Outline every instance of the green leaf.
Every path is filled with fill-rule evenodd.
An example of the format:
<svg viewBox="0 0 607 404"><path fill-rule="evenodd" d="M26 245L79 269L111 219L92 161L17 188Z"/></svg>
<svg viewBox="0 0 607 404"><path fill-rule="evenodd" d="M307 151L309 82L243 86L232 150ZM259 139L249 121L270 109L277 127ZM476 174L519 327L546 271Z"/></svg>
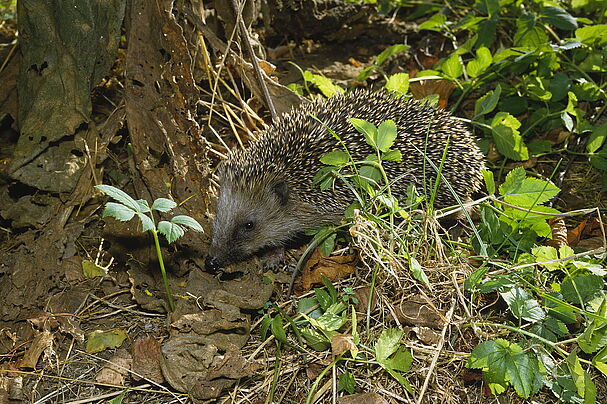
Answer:
<svg viewBox="0 0 607 404"><path fill-rule="evenodd" d="M138 199L138 200L134 201L138 204L140 213L147 213L151 211L149 205L147 201L142 199Z"/></svg>
<svg viewBox="0 0 607 404"><path fill-rule="evenodd" d="M563 122L565 126L568 131L572 131L574 125L573 120L569 114L565 111L564 110L561 114L561 119Z"/></svg>
<svg viewBox="0 0 607 404"><path fill-rule="evenodd" d="M288 344L288 340L287 339L285 330L283 326L283 321L282 316L278 314L272 320L270 328L271 328L273 334L277 340L283 343Z"/></svg>
<svg viewBox="0 0 607 404"><path fill-rule="evenodd" d="M402 153L398 150L388 150L388 151L382 154L382 160L385 161L402 161Z"/></svg>
<svg viewBox="0 0 607 404"><path fill-rule="evenodd" d="M135 216L135 211L126 206L125 205L113 202L108 202L105 206L101 217L112 217L117 220L125 222L130 220Z"/></svg>
<svg viewBox="0 0 607 404"><path fill-rule="evenodd" d="M173 217L170 221L175 224L183 225L197 231L203 232L204 230L200 224L194 219L189 216L185 215L178 215Z"/></svg>
<svg viewBox="0 0 607 404"><path fill-rule="evenodd" d="M346 152L339 150L329 152L320 158L321 163L332 166L340 167L346 165L349 161L349 156Z"/></svg>
<svg viewBox="0 0 607 404"><path fill-rule="evenodd" d="M306 342L311 348L319 352L324 351L330 347L330 342L321 332L309 328L305 328L300 330L300 331Z"/></svg>
<svg viewBox="0 0 607 404"><path fill-rule="evenodd" d="M373 124L368 122L361 119L353 118L349 118L348 120L354 127L359 133L363 134L368 145L369 145L375 149L377 148L377 142L376 144L377 134L377 128Z"/></svg>
<svg viewBox="0 0 607 404"><path fill-rule="evenodd" d="M466 70L469 76L473 78L477 77L487 69L491 64L493 59L491 53L487 47L482 46L477 49L475 59L469 61L467 65Z"/></svg>
<svg viewBox="0 0 607 404"><path fill-rule="evenodd" d="M376 359L379 363L384 363L390 356L396 352L401 344L399 344L404 334L404 330L401 330L392 328L390 329L384 329L375 344L374 348Z"/></svg>
<svg viewBox="0 0 607 404"><path fill-rule="evenodd" d="M508 305L512 313L516 318L525 320L533 323L541 320L545 318L546 314L539 303L534 299L532 297L526 290L519 287L514 287L509 290L499 293Z"/></svg>
<svg viewBox="0 0 607 404"><path fill-rule="evenodd" d="M184 235L185 231L181 226L175 223L170 222L166 221L162 221L158 223L158 232L164 235L168 242L172 243Z"/></svg>
<svg viewBox="0 0 607 404"><path fill-rule="evenodd" d="M573 352L567 357L566 362L570 372L571 377L576 385L578 395L584 399L584 404L588 403L588 404L596 402L596 388L590 377L583 369L575 352Z"/></svg>
<svg viewBox="0 0 607 404"><path fill-rule="evenodd" d="M391 56L404 51L408 50L410 47L409 45L401 44L396 44L387 48L378 55L374 64L378 66L382 64Z"/></svg>
<svg viewBox="0 0 607 404"><path fill-rule="evenodd" d="M497 18L490 18L479 24L479 27L477 36L478 38L474 46L481 47L481 46L490 47L494 43L496 35L497 22Z"/></svg>
<svg viewBox="0 0 607 404"><path fill-rule="evenodd" d="M386 152L392 147L397 136L397 128L395 122L392 120L387 120L382 122L379 126L377 130L377 147L381 152Z"/></svg>
<svg viewBox="0 0 607 404"><path fill-rule="evenodd" d="M604 144L607 137L607 123L603 124L594 128L592 133L590 136L586 145L586 148L589 153L594 153Z"/></svg>
<svg viewBox="0 0 607 404"><path fill-rule="evenodd" d="M408 349L400 348L393 356L383 361L383 366L391 370L394 370L402 372L408 372L411 368L413 357L411 353Z"/></svg>
<svg viewBox="0 0 607 404"><path fill-rule="evenodd" d="M484 169L486 170L482 170L482 172L485 184L489 195L494 195L496 191L496 187L493 172L490 170Z"/></svg>
<svg viewBox="0 0 607 404"><path fill-rule="evenodd" d="M116 200L124 205L134 211L139 211L140 207L135 200L123 191L119 189L112 186L106 185L98 185L94 187L96 188L112 198Z"/></svg>
<svg viewBox="0 0 607 404"><path fill-rule="evenodd" d="M409 258L410 268L415 279L421 282L430 288L430 283L428 278L420 263L417 261L415 257L411 256L409 256Z"/></svg>
<svg viewBox="0 0 607 404"><path fill-rule="evenodd" d="M578 28L577 20L563 9L559 7L553 6L548 7L543 7L540 11L540 19L547 23L556 27L560 29L567 30L572 30Z"/></svg>
<svg viewBox="0 0 607 404"><path fill-rule="evenodd" d="M108 331L96 330L87 335L86 352L89 353L97 353L107 349L119 348L127 337L126 332L121 329L115 329Z"/></svg>
<svg viewBox="0 0 607 404"><path fill-rule="evenodd" d="M558 262L554 263L542 263L543 261L547 261L554 260L559 258L557 251L554 247L550 246L539 246L532 249L532 254L536 257L536 261L542 265L542 266L551 271L561 269L564 267L563 263Z"/></svg>
<svg viewBox="0 0 607 404"><path fill-rule="evenodd" d="M500 4L499 0L477 0L475 4L475 7L482 13L486 15L491 16L498 13L500 9Z"/></svg>
<svg viewBox="0 0 607 404"><path fill-rule="evenodd" d="M508 113L502 112L498 112L493 119L491 123L491 128L493 132L493 137L499 152L503 155L513 160L526 160L529 158L528 154L528 150L518 130L521 125L518 119Z"/></svg>
<svg viewBox="0 0 607 404"><path fill-rule="evenodd" d="M166 198L159 198L154 201L154 202L151 208L152 210L156 210L162 212L167 212L171 210L178 205L173 201Z"/></svg>
<svg viewBox="0 0 607 404"><path fill-rule="evenodd" d="M304 71L304 80L313 84L318 88L325 97L330 97L338 93L344 92L344 89L335 84L328 78L318 74L314 74L308 71Z"/></svg>
<svg viewBox="0 0 607 404"><path fill-rule="evenodd" d="M580 28L578 28L575 32L576 39L583 43L588 45L592 45L601 46L607 44L607 24L597 24L595 25L591 25Z"/></svg>
<svg viewBox="0 0 607 404"><path fill-rule="evenodd" d="M475 103L475 111L474 113L475 117L481 116L491 112L495 109L500 98L501 92L501 86L499 83L494 90L484 95L478 99Z"/></svg>
<svg viewBox="0 0 607 404"><path fill-rule="evenodd" d="M542 26L537 25L536 18L532 13L524 13L517 20L517 30L514 37L514 46L530 47L534 48L539 47L546 43L548 40L547 36Z"/></svg>
<svg viewBox="0 0 607 404"><path fill-rule="evenodd" d="M542 204L549 201L559 193L560 189L550 182L535 178L526 178L524 168L518 167L509 172L505 181L499 188L500 194L504 196L504 200L511 204L526 208L533 208L538 204Z"/></svg>
<svg viewBox="0 0 607 404"><path fill-rule="evenodd" d="M582 306L597 294L601 292L603 288L603 282L602 277L590 274L591 275L581 275L573 277L567 277L563 282L561 286L561 292L565 300L574 304Z"/></svg>
<svg viewBox="0 0 607 404"><path fill-rule="evenodd" d="M321 279L327 290L331 298L331 301L333 305L337 304L338 302L337 297L338 299L338 294L336 289L335 287L329 279L323 274L321 274ZM325 310L330 311L331 307L329 307ZM338 312L342 310L340 310L339 311L335 311L336 314Z"/></svg>
<svg viewBox="0 0 607 404"><path fill-rule="evenodd" d="M324 238L319 245L320 252L324 255L329 257L334 250L335 246L335 242L337 234L335 231Z"/></svg>
<svg viewBox="0 0 607 404"><path fill-rule="evenodd" d="M107 270L91 261L87 260L83 260L82 263L83 274L86 278L91 279L98 277L102 277L107 274Z"/></svg>
<svg viewBox="0 0 607 404"><path fill-rule="evenodd" d="M437 13L419 25L418 28L420 30L427 30L440 31L440 28L446 24L447 18L443 13Z"/></svg>
<svg viewBox="0 0 607 404"><path fill-rule="evenodd" d="M516 343L511 343L502 339L498 339L482 343L475 347L468 360L467 367L482 369L484 378L488 383L491 390L494 394L499 394L505 390L508 384L512 385L521 397L527 398L539 391L542 385L542 377L537 359L526 352Z"/></svg>
<svg viewBox="0 0 607 404"><path fill-rule="evenodd" d="M141 221L142 227L142 232L153 230L155 230L155 226L154 223L150 217L143 213L137 213L137 215Z"/></svg>
<svg viewBox="0 0 607 404"><path fill-rule="evenodd" d="M460 58L456 53L452 53L441 65L443 72L448 76L452 78L456 79L462 75L463 71L463 66L462 62Z"/></svg>
<svg viewBox="0 0 607 404"><path fill-rule="evenodd" d="M324 290L319 288L315 288L314 290L316 297L316 301L318 305L319 303L320 308L325 311L334 303L331 298L331 297L328 292ZM317 318L319 317L314 317Z"/></svg>
<svg viewBox="0 0 607 404"><path fill-rule="evenodd" d="M402 94L406 94L409 88L409 74L405 73L397 73L390 76L386 81L385 88L390 91L394 91Z"/></svg>
<svg viewBox="0 0 607 404"><path fill-rule="evenodd" d="M607 299L604 297L599 297L602 301L599 308L596 313L597 317L594 317L589 325L587 325L584 331L577 339L578 344L585 353L593 353L607 345Z"/></svg>
<svg viewBox="0 0 607 404"><path fill-rule="evenodd" d="M350 394L354 394L356 385L354 377L349 371L346 371L340 375L338 379L337 387L338 391L345 391Z"/></svg>

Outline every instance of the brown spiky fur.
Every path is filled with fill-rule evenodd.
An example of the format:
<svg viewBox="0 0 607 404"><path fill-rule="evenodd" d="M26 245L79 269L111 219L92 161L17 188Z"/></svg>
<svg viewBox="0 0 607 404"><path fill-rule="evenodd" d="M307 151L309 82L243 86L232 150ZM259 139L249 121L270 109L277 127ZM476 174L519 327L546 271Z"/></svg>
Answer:
<svg viewBox="0 0 607 404"><path fill-rule="evenodd" d="M283 115L246 150L236 152L219 168L220 190L209 255L219 267L243 260L267 247L278 247L299 234L340 218L344 209L353 199L351 192L337 180L334 191L321 191L310 183L322 165L319 159L328 152L341 148L336 139L312 115L336 132L347 146L356 161L374 152L358 131L348 122L346 118L360 118L377 125L391 118L397 125L398 135L393 147L402 152L402 161L383 163L389 179L402 178L390 187L394 196L403 197L409 184L414 183L418 190L430 192L437 173L422 157L424 153L438 168L448 139L448 151L442 172L443 177L449 182L461 200L469 200L471 194L479 189L482 179L481 170L484 166L484 158L473 137L462 124L448 113L418 102L396 99L388 94L359 90L336 96L324 101L302 105ZM456 198L442 185L435 201L436 206L443 207L457 204Z"/></svg>

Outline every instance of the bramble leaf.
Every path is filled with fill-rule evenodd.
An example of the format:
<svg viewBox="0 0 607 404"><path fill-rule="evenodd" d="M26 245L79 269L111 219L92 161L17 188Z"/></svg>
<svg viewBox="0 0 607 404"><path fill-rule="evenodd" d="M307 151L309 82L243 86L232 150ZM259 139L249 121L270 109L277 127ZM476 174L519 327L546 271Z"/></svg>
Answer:
<svg viewBox="0 0 607 404"><path fill-rule="evenodd" d="M101 217L112 217L117 220L125 222L131 220L135 214L135 211L124 205L119 203L112 202L108 202L105 206Z"/></svg>
<svg viewBox="0 0 607 404"><path fill-rule="evenodd" d="M135 200L123 191L115 187L108 185L98 185L94 187L96 188L112 198L116 200L131 209L135 211L139 211L140 207Z"/></svg>

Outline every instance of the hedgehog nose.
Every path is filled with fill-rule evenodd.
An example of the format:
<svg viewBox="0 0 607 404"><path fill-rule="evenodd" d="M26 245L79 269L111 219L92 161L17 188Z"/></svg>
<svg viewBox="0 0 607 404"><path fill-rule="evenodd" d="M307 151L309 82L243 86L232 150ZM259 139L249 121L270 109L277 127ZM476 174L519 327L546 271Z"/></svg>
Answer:
<svg viewBox="0 0 607 404"><path fill-rule="evenodd" d="M216 272L221 267L217 258L209 255L205 260L205 268L207 271Z"/></svg>

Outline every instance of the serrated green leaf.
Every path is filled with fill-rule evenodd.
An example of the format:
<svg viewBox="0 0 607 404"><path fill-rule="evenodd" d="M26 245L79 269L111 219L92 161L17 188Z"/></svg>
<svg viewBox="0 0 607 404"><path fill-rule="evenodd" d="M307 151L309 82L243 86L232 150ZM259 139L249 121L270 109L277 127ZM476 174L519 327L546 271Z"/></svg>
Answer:
<svg viewBox="0 0 607 404"><path fill-rule="evenodd" d="M96 330L87 335L86 352L89 353L97 353L107 349L119 348L127 337L126 332L121 329L115 329L108 331Z"/></svg>
<svg viewBox="0 0 607 404"><path fill-rule="evenodd" d="M315 74L305 71L304 74L304 80L305 80L315 85L321 92L327 98L339 93L343 93L344 89L335 84L328 78L321 75Z"/></svg>
<svg viewBox="0 0 607 404"><path fill-rule="evenodd" d="M549 201L559 193L560 189L550 182L535 178L523 178L521 181L521 175L524 175L524 168L518 167L510 172L507 176L505 181L499 188L501 194L506 202L525 208L534 208L537 204L542 204Z"/></svg>
<svg viewBox="0 0 607 404"><path fill-rule="evenodd" d="M377 147L381 152L386 152L392 147L397 136L397 128L395 122L392 120L387 120L382 122L379 126L377 130L377 137L376 141Z"/></svg>
<svg viewBox="0 0 607 404"><path fill-rule="evenodd" d="M586 145L586 148L589 153L594 153L601 148L601 147L605 142L606 137L607 139L607 123L602 125L601 125L594 128L590 136Z"/></svg>
<svg viewBox="0 0 607 404"><path fill-rule="evenodd" d="M448 76L455 79L459 78L463 73L463 65L461 60L459 56L455 52L445 59L441 66L443 72Z"/></svg>
<svg viewBox="0 0 607 404"><path fill-rule="evenodd" d="M577 20L563 9L559 7L553 6L549 6L547 7L543 7L540 11L540 17L543 21L560 29L567 30L572 30L578 28Z"/></svg>
<svg viewBox="0 0 607 404"><path fill-rule="evenodd" d="M154 223L150 217L143 213L137 213L142 225L142 232L153 230L155 230L155 226Z"/></svg>
<svg viewBox="0 0 607 404"><path fill-rule="evenodd" d="M558 262L556 263L541 263L547 261L558 259L558 255L557 251L554 247L550 246L539 246L532 249L532 253L535 257L537 262L544 267L549 270L556 270L560 269L564 267L563 263Z"/></svg>
<svg viewBox="0 0 607 404"><path fill-rule="evenodd" d="M508 305L512 313L516 318L525 320L532 323L537 322L545 318L546 314L540 305L525 289L518 287L514 287L509 290L500 293L501 296Z"/></svg>
<svg viewBox="0 0 607 404"><path fill-rule="evenodd" d="M194 230L202 232L204 231L203 227L194 219L189 216L185 215L179 215L175 216L170 220L172 223L186 226Z"/></svg>
<svg viewBox="0 0 607 404"><path fill-rule="evenodd" d="M349 157L347 153L343 151L339 150L329 152L320 158L321 163L332 166L340 167L346 165L349 161Z"/></svg>
<svg viewBox="0 0 607 404"><path fill-rule="evenodd" d="M409 74L405 73L397 73L390 76L386 81L385 88L390 91L394 91L402 94L406 94L409 88Z"/></svg>
<svg viewBox="0 0 607 404"><path fill-rule="evenodd" d="M129 208L135 211L139 211L140 207L138 203L131 197L123 191L119 189L112 186L106 185L98 185L94 187L96 188L112 198L116 200L124 205Z"/></svg>
<svg viewBox="0 0 607 404"><path fill-rule="evenodd" d="M171 210L178 205L173 201L166 198L159 198L154 201L152 206L151 208L152 210L156 210L162 212L167 212Z"/></svg>
<svg viewBox="0 0 607 404"><path fill-rule="evenodd" d="M138 199L138 200L134 201L138 204L140 213L147 213L151 211L149 205L147 201L142 199Z"/></svg>
<svg viewBox="0 0 607 404"><path fill-rule="evenodd" d="M375 64L379 66L380 65L384 63L389 57L395 54L408 50L410 47L409 45L401 44L396 44L387 48L378 55L376 59Z"/></svg>
<svg viewBox="0 0 607 404"><path fill-rule="evenodd" d="M528 150L518 130L521 125L517 118L508 113L502 112L498 112L494 117L491 123L491 127L493 134L493 138L496 144L498 151L503 155L513 160L526 160L529 158L528 154Z"/></svg>
<svg viewBox="0 0 607 404"><path fill-rule="evenodd" d="M501 92L501 86L499 83L494 90L484 95L478 99L475 103L475 117L481 116L489 113L493 111L497 105L500 98Z"/></svg>
<svg viewBox="0 0 607 404"><path fill-rule="evenodd" d="M354 127L357 131L363 135L368 145L374 148L377 148L377 128L373 124L361 119L355 118L349 118L348 120Z"/></svg>
<svg viewBox="0 0 607 404"><path fill-rule="evenodd" d="M135 216L135 211L124 205L119 203L112 202L108 202L105 206L101 217L112 217L117 220L125 222L130 220Z"/></svg>
<svg viewBox="0 0 607 404"><path fill-rule="evenodd" d="M389 357L397 351L400 345L400 342L404 334L404 330L396 329L393 328L389 329L384 329L375 344L374 348L376 359L380 364L385 362Z"/></svg>
<svg viewBox="0 0 607 404"><path fill-rule="evenodd" d="M278 341L282 342L283 343L288 344L288 342L283 324L283 320L281 315L276 315L272 320L270 328L271 328L272 333Z"/></svg>
<svg viewBox="0 0 607 404"><path fill-rule="evenodd" d="M589 376L582 367L576 353L573 352L567 357L566 362L570 372L571 378L574 382L577 389L578 395L584 399L584 404L596 403L596 387Z"/></svg>
<svg viewBox="0 0 607 404"><path fill-rule="evenodd" d="M166 221L162 221L158 223L158 232L164 235L168 242L172 243L184 235L185 231L179 224L174 223Z"/></svg>
<svg viewBox="0 0 607 404"><path fill-rule="evenodd" d="M590 25L580 28L575 31L576 39L585 44L590 45L594 45L601 46L607 44L607 24L596 24L594 25Z"/></svg>

